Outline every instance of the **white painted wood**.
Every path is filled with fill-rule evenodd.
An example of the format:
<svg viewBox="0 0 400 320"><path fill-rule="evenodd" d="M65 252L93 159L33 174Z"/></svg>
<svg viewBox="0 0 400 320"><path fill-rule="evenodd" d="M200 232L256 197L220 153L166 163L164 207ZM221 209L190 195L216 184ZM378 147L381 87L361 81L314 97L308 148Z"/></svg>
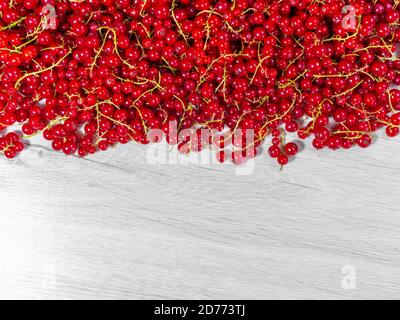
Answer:
<svg viewBox="0 0 400 320"><path fill-rule="evenodd" d="M345 152L316 151L308 148L282 172L265 154L257 160L254 175L236 176L231 166L150 165L146 162L145 149L135 145L125 146L88 159L69 158L50 151L47 146L34 145L13 162L0 159L0 298L115 299L148 299L169 298L192 299L307 299L400 298L400 140L383 138L370 149ZM349 273L354 268L356 275L356 290L344 290L342 284L344 266Z"/></svg>

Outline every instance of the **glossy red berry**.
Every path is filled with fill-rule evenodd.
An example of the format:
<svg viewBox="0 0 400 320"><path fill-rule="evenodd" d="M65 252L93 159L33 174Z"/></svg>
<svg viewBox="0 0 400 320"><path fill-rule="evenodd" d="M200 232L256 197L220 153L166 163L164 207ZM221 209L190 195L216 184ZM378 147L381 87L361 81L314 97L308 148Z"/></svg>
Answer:
<svg viewBox="0 0 400 320"><path fill-rule="evenodd" d="M299 148L297 144L292 142L285 145L285 153L289 156L294 156L299 152Z"/></svg>
<svg viewBox="0 0 400 320"><path fill-rule="evenodd" d="M289 159L287 155L281 154L277 159L278 164L282 166L284 166L288 164L289 163Z"/></svg>

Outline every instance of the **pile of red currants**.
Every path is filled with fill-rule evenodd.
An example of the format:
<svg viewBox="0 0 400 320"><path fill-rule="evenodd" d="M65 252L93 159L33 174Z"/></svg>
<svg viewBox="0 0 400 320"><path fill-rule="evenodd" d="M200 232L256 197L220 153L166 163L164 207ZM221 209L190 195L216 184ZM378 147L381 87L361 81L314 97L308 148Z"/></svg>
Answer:
<svg viewBox="0 0 400 320"><path fill-rule="evenodd" d="M30 137L40 134L51 143L54 150L81 157L134 141L141 144L160 142L149 134L152 130L162 130L168 143L175 145L184 153L220 145L217 157L221 163L231 158L235 164L256 156L260 146L269 136L273 140L268 154L284 166L299 152L299 144L287 141L289 134L297 134L299 140L311 139L315 149L348 149L354 146L369 147L373 141L373 133L384 127L388 136L395 137L400 133L400 91L394 87L400 84L400 59L396 57L397 45L400 41L400 0L98 0L0 0L0 137L0 154L13 159L24 147ZM171 123L176 123L177 132L171 132ZM208 129L212 135L198 135ZM235 143L239 136L242 143ZM193 133L181 135L183 131Z"/></svg>

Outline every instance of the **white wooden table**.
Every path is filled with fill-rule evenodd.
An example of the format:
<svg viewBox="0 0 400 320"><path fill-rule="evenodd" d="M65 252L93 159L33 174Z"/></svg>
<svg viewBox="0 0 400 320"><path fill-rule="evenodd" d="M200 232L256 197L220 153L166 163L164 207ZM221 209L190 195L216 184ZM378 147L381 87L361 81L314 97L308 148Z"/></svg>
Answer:
<svg viewBox="0 0 400 320"><path fill-rule="evenodd" d="M240 299L321 298L332 299L373 298L400 299L400 139L389 140L381 136L379 143L367 150L355 149L349 152L317 152L308 148L282 172L265 154L257 159L254 174L246 176L236 176L231 166L150 165L146 161L146 149L135 145L121 147L88 159L69 158L53 152L44 145L33 145L14 161L0 160L0 298L105 299Z"/></svg>

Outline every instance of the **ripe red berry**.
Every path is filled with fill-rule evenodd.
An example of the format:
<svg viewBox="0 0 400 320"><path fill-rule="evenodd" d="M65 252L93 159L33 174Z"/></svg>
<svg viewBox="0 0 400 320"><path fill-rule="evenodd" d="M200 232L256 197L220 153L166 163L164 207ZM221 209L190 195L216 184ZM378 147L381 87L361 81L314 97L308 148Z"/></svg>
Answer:
<svg viewBox="0 0 400 320"><path fill-rule="evenodd" d="M269 149L269 153L270 157L274 158L278 158L281 153L281 149L277 146L271 146Z"/></svg>
<svg viewBox="0 0 400 320"><path fill-rule="evenodd" d="M6 135L6 140L8 144L14 144L18 142L19 142L20 137L15 133L13 132L11 132Z"/></svg>
<svg viewBox="0 0 400 320"><path fill-rule="evenodd" d="M291 143L286 144L285 149L285 153L289 156L294 156L298 153L299 149L298 145L295 143L291 142Z"/></svg>
<svg viewBox="0 0 400 320"><path fill-rule="evenodd" d="M399 135L400 131L399 127L395 127L389 126L386 129L386 133L388 137L397 137L395 136Z"/></svg>
<svg viewBox="0 0 400 320"><path fill-rule="evenodd" d="M372 143L372 139L370 135L364 134L361 138L357 140L357 144L362 148L366 148L370 146Z"/></svg>
<svg viewBox="0 0 400 320"><path fill-rule="evenodd" d="M289 159L287 155L281 154L277 159L278 164L282 166L284 166L288 164L289 163Z"/></svg>

